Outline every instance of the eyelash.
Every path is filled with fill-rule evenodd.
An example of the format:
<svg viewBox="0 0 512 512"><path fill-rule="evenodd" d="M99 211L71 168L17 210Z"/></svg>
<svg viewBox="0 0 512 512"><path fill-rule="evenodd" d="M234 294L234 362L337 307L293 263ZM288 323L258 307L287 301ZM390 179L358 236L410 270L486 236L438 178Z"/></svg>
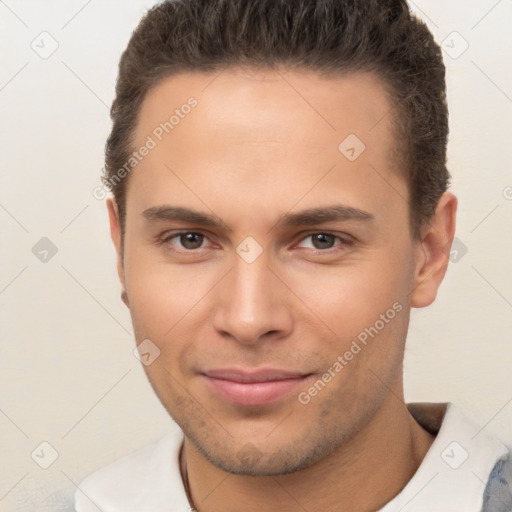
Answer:
<svg viewBox="0 0 512 512"><path fill-rule="evenodd" d="M324 254L322 253L331 254L335 251L341 250L343 249L336 249L341 246L344 247L349 247L353 245L355 241L347 236L346 238L328 231L313 231L305 234L299 241L300 242L314 235L320 234L333 236L340 241L340 243L330 248L324 249L314 249L306 248L316 254ZM158 240L158 244L161 245L168 244L168 242L174 238L181 236L179 235L191 234L203 236L204 238L208 239L207 235L199 231L191 231L183 230L166 234ZM176 250L169 247L169 250L174 250L177 252L193 253L199 251L202 247L194 249L180 249Z"/></svg>

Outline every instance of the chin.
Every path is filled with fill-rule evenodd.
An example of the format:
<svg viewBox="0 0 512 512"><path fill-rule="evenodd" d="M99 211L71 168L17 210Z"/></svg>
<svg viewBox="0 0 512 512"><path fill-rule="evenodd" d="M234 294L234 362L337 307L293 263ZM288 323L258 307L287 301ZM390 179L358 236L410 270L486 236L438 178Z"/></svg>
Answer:
<svg viewBox="0 0 512 512"><path fill-rule="evenodd" d="M211 438L203 442L194 440L192 436L187 436L191 440L203 457L216 467L227 473L243 476L275 476L293 473L308 468L321 460L332 451L333 440L324 438L324 442L320 442L316 439L311 439L310 446L303 440L289 439L283 440L281 445L272 447L267 443L257 443L247 442L238 449L234 448L240 444L231 439L226 439L222 442L216 442L213 446Z"/></svg>

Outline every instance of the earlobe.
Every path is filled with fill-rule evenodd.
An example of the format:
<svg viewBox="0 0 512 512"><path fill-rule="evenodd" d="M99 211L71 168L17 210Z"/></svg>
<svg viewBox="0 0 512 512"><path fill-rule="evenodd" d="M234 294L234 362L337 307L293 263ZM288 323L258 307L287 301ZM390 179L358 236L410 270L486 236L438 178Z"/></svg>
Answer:
<svg viewBox="0 0 512 512"><path fill-rule="evenodd" d="M121 299L128 308L129 306L128 296L126 290L124 271L124 263L122 243L121 229L117 204L113 198L107 198L106 203L109 216L111 238L115 247L117 259L117 269L122 289L121 295Z"/></svg>
<svg viewBox="0 0 512 512"><path fill-rule="evenodd" d="M445 192L438 201L435 213L430 220L424 227L417 249L416 266L413 289L411 293L411 306L420 308L430 305L435 299L439 288L447 270L451 245L454 237L456 222L457 199L451 192Z"/></svg>
<svg viewBox="0 0 512 512"><path fill-rule="evenodd" d="M126 290L123 289L121 295L121 299L125 304L129 309L129 303L128 296Z"/></svg>

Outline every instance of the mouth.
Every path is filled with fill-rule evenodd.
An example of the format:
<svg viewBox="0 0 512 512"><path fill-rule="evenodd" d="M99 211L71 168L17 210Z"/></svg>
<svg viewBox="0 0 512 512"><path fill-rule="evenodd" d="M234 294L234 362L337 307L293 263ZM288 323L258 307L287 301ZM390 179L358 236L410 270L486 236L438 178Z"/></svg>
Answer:
<svg viewBox="0 0 512 512"><path fill-rule="evenodd" d="M285 397L305 384L306 380L310 378L312 374L308 374L276 369L264 369L256 371L248 371L236 369L216 369L207 371L202 374L210 391L220 398L236 405L249 406L257 406L269 404Z"/></svg>

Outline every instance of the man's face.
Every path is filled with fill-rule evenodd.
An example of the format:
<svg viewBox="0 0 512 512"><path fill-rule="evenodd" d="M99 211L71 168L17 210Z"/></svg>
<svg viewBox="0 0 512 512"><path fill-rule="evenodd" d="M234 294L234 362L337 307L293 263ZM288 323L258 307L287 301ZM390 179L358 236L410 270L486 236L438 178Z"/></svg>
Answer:
<svg viewBox="0 0 512 512"><path fill-rule="evenodd" d="M120 270L126 288L137 344L148 338L160 351L160 356L144 369L160 400L185 433L211 462L226 470L251 474L278 474L309 466L365 428L384 405L401 393L401 366L419 250L410 237L407 187L392 156L391 105L381 85L372 75L356 74L329 80L310 73L268 71L251 74L234 69L218 74L188 73L168 78L150 92L142 105L133 148L141 148L150 136L157 144L129 175L124 258ZM218 225L166 218L153 209L167 206L190 209L221 221ZM334 208L344 213L335 220L316 219L313 224L284 222L303 210ZM168 133L154 130L193 96L198 105L180 110L180 119Z"/></svg>

